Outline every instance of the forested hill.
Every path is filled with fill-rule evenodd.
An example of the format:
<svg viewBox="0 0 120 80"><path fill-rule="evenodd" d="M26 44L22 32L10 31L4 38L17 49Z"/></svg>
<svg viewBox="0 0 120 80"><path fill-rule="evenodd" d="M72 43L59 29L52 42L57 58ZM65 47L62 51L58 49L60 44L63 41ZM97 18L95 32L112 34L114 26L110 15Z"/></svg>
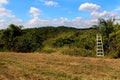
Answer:
<svg viewBox="0 0 120 80"><path fill-rule="evenodd" d="M65 51L63 52L67 54L67 52L71 54L75 51L73 50L74 48L77 52L74 54L78 55L82 52L87 50L88 51L87 54L93 51L96 51L94 50L95 42L95 32L97 31L90 29L82 30L70 27L61 26L59 27L54 27L50 26L46 27L33 28L27 29L21 29L21 27L13 24L9 25L9 28L6 29L1 31L0 40L0 50L3 51L8 51L25 52L32 52L36 51L49 53L57 51ZM90 45L91 44L93 45ZM66 49L68 50L65 50Z"/></svg>
<svg viewBox="0 0 120 80"><path fill-rule="evenodd" d="M58 27L47 26L47 27L32 28L28 29L21 29L21 26L16 26L18 25L11 24L7 29L3 30L0 31L0 49L1 53L3 51L22 52L26 53L29 52L33 52L48 53L59 52L63 54L73 55L78 56L89 56L94 57L96 53L96 37L97 31L95 28L83 29L77 29L75 28L62 26ZM120 44L118 40L120 40L119 39L115 41L113 38L111 38L111 42L112 46L108 47L112 50L110 52L107 48L106 51L106 56L115 57L113 58L118 58L119 56L119 46L118 44ZM111 37L117 37L116 39L119 38L120 31L118 29L117 31L117 35L113 33L111 33ZM116 49L115 50L112 48L116 47ZM116 42L117 44L115 44ZM106 46L105 44L104 46ZM117 53L114 53L115 52Z"/></svg>
<svg viewBox="0 0 120 80"><path fill-rule="evenodd" d="M50 26L46 26L46 27L32 28L27 29L23 29L23 32L24 34L32 32L32 33L35 32L37 33L35 34L38 34L42 36L43 37L48 38L56 36L56 35L64 32L77 31L78 29L70 27L61 26L57 27Z"/></svg>

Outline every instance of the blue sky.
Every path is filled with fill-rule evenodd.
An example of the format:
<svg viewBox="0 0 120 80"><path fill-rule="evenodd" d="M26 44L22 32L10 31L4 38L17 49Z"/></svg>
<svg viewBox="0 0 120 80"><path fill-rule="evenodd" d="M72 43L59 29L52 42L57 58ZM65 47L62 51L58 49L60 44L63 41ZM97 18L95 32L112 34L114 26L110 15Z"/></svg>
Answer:
<svg viewBox="0 0 120 80"><path fill-rule="evenodd" d="M120 12L120 1L118 0L111 0L107 1L103 0L0 0L0 29L3 29L8 27L8 25L12 23L18 25L22 25L26 28L36 27L45 26L67 26L79 28L86 28L90 27L95 24L97 23L97 19L100 18L116 17L119 18Z"/></svg>

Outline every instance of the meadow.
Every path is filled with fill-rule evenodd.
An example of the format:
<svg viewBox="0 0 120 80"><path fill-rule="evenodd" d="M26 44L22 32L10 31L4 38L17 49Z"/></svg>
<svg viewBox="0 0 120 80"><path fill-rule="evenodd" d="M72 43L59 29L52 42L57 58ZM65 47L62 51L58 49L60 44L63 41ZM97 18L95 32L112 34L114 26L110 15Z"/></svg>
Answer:
<svg viewBox="0 0 120 80"><path fill-rule="evenodd" d="M73 56L62 54L58 52L49 54L37 53L24 53L6 52L0 52L0 80L120 80L120 59L116 59L104 58L95 58L87 57Z"/></svg>

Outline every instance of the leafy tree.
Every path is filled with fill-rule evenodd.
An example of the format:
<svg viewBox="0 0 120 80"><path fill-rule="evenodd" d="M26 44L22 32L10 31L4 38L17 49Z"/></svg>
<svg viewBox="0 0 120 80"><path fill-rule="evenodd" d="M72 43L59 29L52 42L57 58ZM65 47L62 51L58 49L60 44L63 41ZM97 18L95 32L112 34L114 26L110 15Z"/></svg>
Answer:
<svg viewBox="0 0 120 80"><path fill-rule="evenodd" d="M109 38L110 32L111 34L114 30L114 25L115 19L111 18L106 20L104 19L98 19L99 32L104 36L108 38Z"/></svg>
<svg viewBox="0 0 120 80"><path fill-rule="evenodd" d="M21 26L17 26L13 24L11 24L10 24L8 29L7 27L7 29L3 31L2 35L2 39L6 48L11 51L15 48L14 43L15 45L16 38L17 36L21 36L22 34Z"/></svg>
<svg viewBox="0 0 120 80"><path fill-rule="evenodd" d="M110 35L114 30L114 25L115 19L113 18L109 18L111 19L98 19L98 26L97 24L98 28L98 32L101 33L104 39L103 38L104 42L104 46L105 50L109 51L110 41Z"/></svg>

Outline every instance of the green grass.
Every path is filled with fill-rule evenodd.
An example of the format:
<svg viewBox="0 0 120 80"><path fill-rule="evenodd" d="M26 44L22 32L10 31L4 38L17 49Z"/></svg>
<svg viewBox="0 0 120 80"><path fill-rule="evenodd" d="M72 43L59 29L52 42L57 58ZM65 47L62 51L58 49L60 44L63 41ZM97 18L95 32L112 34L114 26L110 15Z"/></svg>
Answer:
<svg viewBox="0 0 120 80"><path fill-rule="evenodd" d="M98 58L82 57L78 57L74 56L64 55L60 53L45 54L31 53L17 53L3 52L5 53L0 53L0 80L120 80L120 59L112 59Z"/></svg>

